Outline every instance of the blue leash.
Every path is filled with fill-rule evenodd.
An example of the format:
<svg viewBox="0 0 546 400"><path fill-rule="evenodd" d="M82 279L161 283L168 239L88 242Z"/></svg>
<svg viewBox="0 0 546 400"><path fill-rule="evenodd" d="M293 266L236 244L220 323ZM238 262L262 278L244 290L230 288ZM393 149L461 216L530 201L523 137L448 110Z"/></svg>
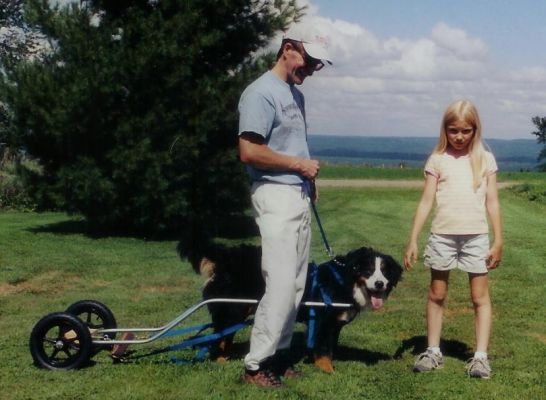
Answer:
<svg viewBox="0 0 546 400"><path fill-rule="evenodd" d="M333 251L329 244L318 213L314 200L316 190L314 181L305 180L303 184L306 192L310 199L311 206L324 244L326 251L330 258L334 257Z"/></svg>

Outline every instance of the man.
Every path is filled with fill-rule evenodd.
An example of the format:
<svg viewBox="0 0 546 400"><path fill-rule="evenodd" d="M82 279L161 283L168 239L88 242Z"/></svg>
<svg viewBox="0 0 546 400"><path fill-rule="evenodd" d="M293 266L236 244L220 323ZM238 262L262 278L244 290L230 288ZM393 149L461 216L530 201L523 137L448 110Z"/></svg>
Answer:
<svg viewBox="0 0 546 400"><path fill-rule="evenodd" d="M240 97L239 148L241 161L246 164L252 183L251 198L256 220L262 240L262 272L266 285L265 293L258 306L250 341L250 351L245 358L245 371L243 381L265 387L277 387L281 385L280 376L290 377L298 374L290 367L279 365L279 355L289 348L298 307L305 288L310 240L310 222L309 199L312 183L319 171L319 161L310 159L307 141L307 127L305 118L304 97L294 85L301 85L306 78L322 68L327 61L331 65L326 49L326 40L319 36L307 37L293 29L284 37L274 67L248 86Z"/></svg>

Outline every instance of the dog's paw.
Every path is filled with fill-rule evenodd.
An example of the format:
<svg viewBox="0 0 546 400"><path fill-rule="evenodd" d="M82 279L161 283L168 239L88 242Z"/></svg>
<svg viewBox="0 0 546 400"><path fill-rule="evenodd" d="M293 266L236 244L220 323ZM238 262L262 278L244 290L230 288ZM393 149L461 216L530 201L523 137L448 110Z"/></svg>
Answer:
<svg viewBox="0 0 546 400"><path fill-rule="evenodd" d="M315 360L314 362L315 366L324 372L329 373L329 374L334 373L334 369L331 358L327 356L315 356Z"/></svg>

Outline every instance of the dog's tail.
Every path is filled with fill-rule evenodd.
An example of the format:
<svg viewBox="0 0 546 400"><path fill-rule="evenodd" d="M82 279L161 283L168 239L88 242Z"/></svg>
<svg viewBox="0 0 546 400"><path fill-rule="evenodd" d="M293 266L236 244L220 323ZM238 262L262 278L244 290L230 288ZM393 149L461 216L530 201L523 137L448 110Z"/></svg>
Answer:
<svg viewBox="0 0 546 400"><path fill-rule="evenodd" d="M187 259L195 272L208 279L214 274L216 263L215 264L216 255L215 246L209 236L204 233L196 234L194 230L194 234L181 240L177 246L177 251L182 259Z"/></svg>
<svg viewBox="0 0 546 400"><path fill-rule="evenodd" d="M206 278L207 280L211 278L214 274L216 269L216 263L208 258L206 257L202 257L197 268L197 266L193 266L194 270L198 271L202 277Z"/></svg>
<svg viewBox="0 0 546 400"><path fill-rule="evenodd" d="M191 253L183 258L187 258L192 267L194 271L202 276L206 279L209 279L215 273L216 269L216 263L213 259L213 257L208 256L203 253L200 254L196 253Z"/></svg>

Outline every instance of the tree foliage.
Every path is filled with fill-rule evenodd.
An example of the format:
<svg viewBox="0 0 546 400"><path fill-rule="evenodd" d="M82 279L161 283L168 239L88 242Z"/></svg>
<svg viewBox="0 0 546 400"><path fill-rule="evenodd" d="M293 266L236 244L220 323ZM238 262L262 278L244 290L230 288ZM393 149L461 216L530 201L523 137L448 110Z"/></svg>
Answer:
<svg viewBox="0 0 546 400"><path fill-rule="evenodd" d="M41 53L38 48L44 48L38 44L45 42L40 32L28 25L23 18L23 0L0 0L0 74L6 79L6 71L13 67L20 61L31 58L39 58ZM0 153L6 149L7 133L11 129L12 115L7 105L0 100Z"/></svg>
<svg viewBox="0 0 546 400"><path fill-rule="evenodd" d="M25 16L49 38L54 48L40 63L22 63L4 80L5 98L14 116L15 128L9 142L23 148L40 162L43 172L22 171L35 199L42 208L55 208L82 214L97 228L148 234L169 231L180 232L195 224L214 224L223 216L241 213L247 205L246 178L236 156L237 100L244 86L267 68L271 58L253 57L253 53L264 47L276 32L285 28L302 13L294 1L238 0L144 0L118 1L94 0L61 7L51 7L48 0L28 0Z"/></svg>
<svg viewBox="0 0 546 400"><path fill-rule="evenodd" d="M535 116L532 119L533 124L537 127L538 130L531 133L537 137L537 142L540 144L545 144L540 153L537 161L541 162L543 159L545 162L540 163L538 167L540 171L546 171L546 122L546 117Z"/></svg>
<svg viewBox="0 0 546 400"><path fill-rule="evenodd" d="M9 67L18 62L24 59L33 58L39 58L46 43L44 36L25 21L23 14L24 0L0 0L0 67L3 68Z"/></svg>

